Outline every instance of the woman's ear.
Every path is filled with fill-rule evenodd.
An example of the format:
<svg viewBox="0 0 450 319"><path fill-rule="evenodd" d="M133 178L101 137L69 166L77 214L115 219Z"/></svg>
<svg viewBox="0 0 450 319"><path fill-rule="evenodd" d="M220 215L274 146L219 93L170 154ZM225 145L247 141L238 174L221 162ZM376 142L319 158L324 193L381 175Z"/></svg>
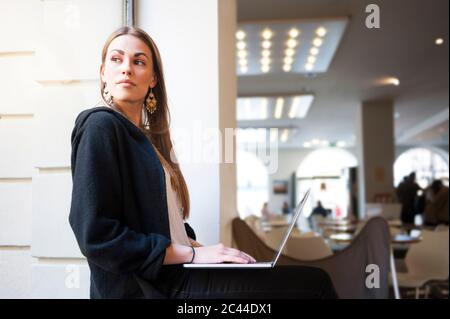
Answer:
<svg viewBox="0 0 450 319"><path fill-rule="evenodd" d="M154 88L157 84L157 77L155 74L152 78L152 79L149 86L150 88Z"/></svg>
<svg viewBox="0 0 450 319"><path fill-rule="evenodd" d="M104 66L103 63L100 67L100 74L101 80L103 83L107 83L106 82L104 74Z"/></svg>

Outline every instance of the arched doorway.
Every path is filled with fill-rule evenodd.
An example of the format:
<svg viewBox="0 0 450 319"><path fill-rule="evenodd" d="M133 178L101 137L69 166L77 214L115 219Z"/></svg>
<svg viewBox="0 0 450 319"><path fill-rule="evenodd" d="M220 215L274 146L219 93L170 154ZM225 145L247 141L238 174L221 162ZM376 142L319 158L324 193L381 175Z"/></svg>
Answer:
<svg viewBox="0 0 450 319"><path fill-rule="evenodd" d="M312 152L301 162L296 171L297 183L297 199L302 198L303 194L308 188L312 188L309 200L305 205L304 216L307 218L320 200L323 207L331 212L331 217L343 218L347 216L350 205L350 200L349 177L348 170L353 167L356 167L358 163L357 158L351 153L343 149L333 148L317 149Z"/></svg>

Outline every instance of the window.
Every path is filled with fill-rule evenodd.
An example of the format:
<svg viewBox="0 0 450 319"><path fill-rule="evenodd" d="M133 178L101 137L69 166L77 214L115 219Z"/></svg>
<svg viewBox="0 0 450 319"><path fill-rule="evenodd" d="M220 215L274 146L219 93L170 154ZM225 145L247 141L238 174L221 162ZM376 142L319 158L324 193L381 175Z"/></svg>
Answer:
<svg viewBox="0 0 450 319"><path fill-rule="evenodd" d="M237 196L238 206L238 211L241 219L253 214L259 216L261 216L260 212L264 202L268 202L268 175L266 167L263 164L255 155L245 151L237 151L237 176L238 192Z"/></svg>
<svg viewBox="0 0 450 319"><path fill-rule="evenodd" d="M416 172L416 179L418 184L423 188L427 187L433 180L438 179L443 180L444 184L448 185L449 175L448 152L446 155L444 151L425 148L413 148L402 153L395 162L394 167L394 185L397 186L402 180L406 176L412 172Z"/></svg>

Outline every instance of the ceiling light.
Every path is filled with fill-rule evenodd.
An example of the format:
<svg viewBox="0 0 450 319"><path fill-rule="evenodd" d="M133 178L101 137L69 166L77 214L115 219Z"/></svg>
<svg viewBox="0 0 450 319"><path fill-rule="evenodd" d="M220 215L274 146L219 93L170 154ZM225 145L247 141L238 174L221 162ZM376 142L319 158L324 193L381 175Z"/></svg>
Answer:
<svg viewBox="0 0 450 319"><path fill-rule="evenodd" d="M236 37L238 40L242 40L246 37L246 33L244 31L240 30L236 32Z"/></svg>
<svg viewBox="0 0 450 319"><path fill-rule="evenodd" d="M263 50L262 52L262 56L265 57L269 57L271 54L272 53L268 50Z"/></svg>
<svg viewBox="0 0 450 319"><path fill-rule="evenodd" d="M320 27L316 30L316 34L320 37L326 36L325 35L327 32L326 28L322 27Z"/></svg>
<svg viewBox="0 0 450 319"><path fill-rule="evenodd" d="M268 28L266 28L262 33L262 35L263 39L268 40L270 40L272 38L273 34L273 32Z"/></svg>
<svg viewBox="0 0 450 319"><path fill-rule="evenodd" d="M262 107L261 114L262 119L267 119L268 117L268 104L269 102L267 98L263 98L262 100L261 109Z"/></svg>
<svg viewBox="0 0 450 319"><path fill-rule="evenodd" d="M244 110L245 118L249 119L252 118L252 99L248 98L246 99L244 99Z"/></svg>
<svg viewBox="0 0 450 319"><path fill-rule="evenodd" d="M261 71L264 73L266 73L270 70L270 66L268 65L264 65L261 67Z"/></svg>
<svg viewBox="0 0 450 319"><path fill-rule="evenodd" d="M237 99L236 113L238 121L247 120L267 120L268 116L269 108L269 99L266 97L242 97Z"/></svg>
<svg viewBox="0 0 450 319"><path fill-rule="evenodd" d="M282 97L278 97L280 98L277 98L276 103L275 112L274 116L276 119L280 119L282 115L283 107L284 103L284 99Z"/></svg>
<svg viewBox="0 0 450 319"><path fill-rule="evenodd" d="M271 59L267 57L264 57L260 60L261 64L266 65L267 65L271 63Z"/></svg>
<svg viewBox="0 0 450 319"><path fill-rule="evenodd" d="M300 33L298 29L294 28L292 28L289 32L289 36L292 38L296 38Z"/></svg>
<svg viewBox="0 0 450 319"><path fill-rule="evenodd" d="M313 45L316 47L320 47L322 45L323 41L321 38L315 38L313 41Z"/></svg>
<svg viewBox="0 0 450 319"><path fill-rule="evenodd" d="M307 59L308 63L310 64L314 64L316 61L316 57L314 56L309 56Z"/></svg>
<svg viewBox="0 0 450 319"><path fill-rule="evenodd" d="M289 131L288 129L284 129L281 136L281 140L282 142L286 142L288 138Z"/></svg>
<svg viewBox="0 0 450 319"><path fill-rule="evenodd" d="M241 66L240 70L242 74L243 73L247 73L248 69L248 67L246 66Z"/></svg>
<svg viewBox="0 0 450 319"><path fill-rule="evenodd" d="M293 58L291 57L285 57L284 60L283 60L285 64L292 64L293 62Z"/></svg>
<svg viewBox="0 0 450 319"><path fill-rule="evenodd" d="M246 59L240 59L239 61L239 65L242 66L240 67L247 66L247 62L248 63Z"/></svg>
<svg viewBox="0 0 450 319"><path fill-rule="evenodd" d="M298 43L297 40L293 39L289 39L286 44L287 44L288 48L292 48L296 47Z"/></svg>
<svg viewBox="0 0 450 319"><path fill-rule="evenodd" d="M386 84L394 85L395 86L399 86L400 82L398 78L392 77L386 79Z"/></svg>
<svg viewBox="0 0 450 319"><path fill-rule="evenodd" d="M317 47L313 47L312 49L311 47L310 54L315 56L316 55L319 53L319 49Z"/></svg>
<svg viewBox="0 0 450 319"><path fill-rule="evenodd" d="M295 50L291 48L287 48L285 51L285 55L288 56L293 56L295 54Z"/></svg>
<svg viewBox="0 0 450 319"><path fill-rule="evenodd" d="M264 40L262 43L262 47L265 49L269 49L270 48L272 43L270 43L272 42L268 40Z"/></svg>
<svg viewBox="0 0 450 319"><path fill-rule="evenodd" d="M289 112L289 118L294 118L296 116L298 105L298 100L296 99L294 99L294 101L291 106L291 108Z"/></svg>
<svg viewBox="0 0 450 319"><path fill-rule="evenodd" d="M438 38L435 40L435 44L437 45L441 45L445 42L444 41L442 38Z"/></svg>
<svg viewBox="0 0 450 319"><path fill-rule="evenodd" d="M262 22L246 22L238 24L235 43L236 59L238 60L238 52L245 50L247 54L241 52L240 57L245 57L248 61L248 75L255 75L262 74L260 59L264 57L272 60L270 64L270 73L281 72L286 75L293 73L307 75L312 73L317 74L327 72L348 25L348 17L334 18L306 20L299 19L287 21ZM439 36L446 39L443 35L439 33L430 38L431 42ZM236 63L236 74L241 75L240 66ZM258 51L250 51L255 47ZM282 60L287 57L286 63Z"/></svg>
<svg viewBox="0 0 450 319"><path fill-rule="evenodd" d="M308 148L310 148L312 146L310 142L305 142L304 144L303 142L303 147Z"/></svg>
<svg viewBox="0 0 450 319"><path fill-rule="evenodd" d="M238 41L236 45L238 50L242 50L246 48L246 43L243 41Z"/></svg>
<svg viewBox="0 0 450 319"><path fill-rule="evenodd" d="M329 141L325 140L321 140L323 141L320 141L320 145L326 147L328 147L330 145Z"/></svg>
<svg viewBox="0 0 450 319"><path fill-rule="evenodd" d="M393 85L397 86L400 85L400 82L398 78L392 77L384 77L386 78L382 78L375 81L375 84L380 85Z"/></svg>
<svg viewBox="0 0 450 319"><path fill-rule="evenodd" d="M314 99L314 96L311 94L306 94L308 95L303 95L294 97L289 114L290 119L291 118L305 118L309 110Z"/></svg>
<svg viewBox="0 0 450 319"><path fill-rule="evenodd" d="M318 145L320 142L320 140L316 139L314 139L311 141L312 145Z"/></svg>
<svg viewBox="0 0 450 319"><path fill-rule="evenodd" d="M245 59L247 56L247 51L243 50L242 51L238 51L238 57L241 59Z"/></svg>
<svg viewBox="0 0 450 319"><path fill-rule="evenodd" d="M338 141L336 144L337 147L345 147L347 145L345 141Z"/></svg>
<svg viewBox="0 0 450 319"><path fill-rule="evenodd" d="M284 66L283 64L283 69L286 73L287 72L291 71L292 67L292 65L290 64L285 64Z"/></svg>
<svg viewBox="0 0 450 319"><path fill-rule="evenodd" d="M269 132L270 136L270 140L271 142L275 142L277 140L278 136L278 129L276 128L271 128Z"/></svg>

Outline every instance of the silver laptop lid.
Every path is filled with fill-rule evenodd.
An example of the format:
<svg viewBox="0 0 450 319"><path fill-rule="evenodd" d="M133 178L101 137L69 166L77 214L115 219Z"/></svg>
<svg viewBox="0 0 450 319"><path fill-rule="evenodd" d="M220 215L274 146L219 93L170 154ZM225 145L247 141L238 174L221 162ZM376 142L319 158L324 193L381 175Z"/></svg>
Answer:
<svg viewBox="0 0 450 319"><path fill-rule="evenodd" d="M289 237L297 220L301 213L303 209L305 203L310 193L311 189L312 188L308 189L303 198L297 206L295 210L295 212L291 222L290 226L286 232L280 247L279 248L277 253L276 254L275 258L272 263L272 267L275 266L280 256Z"/></svg>

